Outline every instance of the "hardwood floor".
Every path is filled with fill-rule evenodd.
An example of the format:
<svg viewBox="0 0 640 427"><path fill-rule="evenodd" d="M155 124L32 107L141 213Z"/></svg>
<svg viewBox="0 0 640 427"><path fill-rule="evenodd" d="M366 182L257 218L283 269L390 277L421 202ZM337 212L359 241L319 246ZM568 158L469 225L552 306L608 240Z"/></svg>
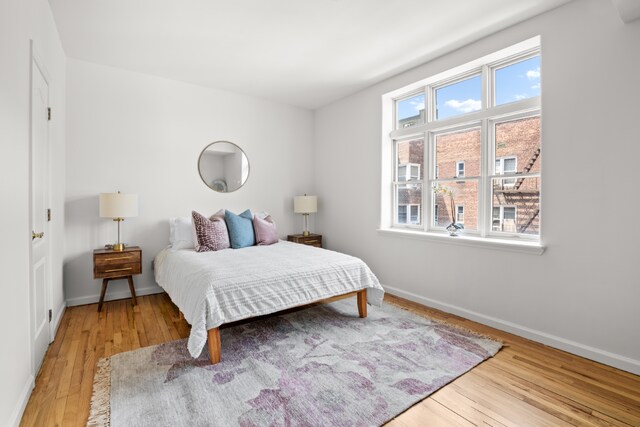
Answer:
<svg viewBox="0 0 640 427"><path fill-rule="evenodd" d="M506 345L497 355L441 389L390 422L389 426L544 426L589 425L640 426L640 377L563 352L468 320L419 305L387 294L385 299L417 313L456 324L503 341ZM101 357L189 336L189 328L166 294L138 297L138 306L132 307L129 299L105 303L101 313L97 313L97 304L67 308L55 340L50 346L22 420L21 426L84 426L88 416L95 365Z"/></svg>

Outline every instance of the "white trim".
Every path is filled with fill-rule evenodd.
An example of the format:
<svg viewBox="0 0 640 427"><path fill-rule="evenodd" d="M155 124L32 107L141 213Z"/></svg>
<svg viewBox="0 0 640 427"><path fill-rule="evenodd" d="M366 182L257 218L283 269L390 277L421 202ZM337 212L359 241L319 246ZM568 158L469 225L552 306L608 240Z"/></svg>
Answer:
<svg viewBox="0 0 640 427"><path fill-rule="evenodd" d="M19 398L18 403L9 419L7 426L18 427L20 423L31 394L31 392L35 386L35 377L32 375L30 375L27 380L23 388Z"/></svg>
<svg viewBox="0 0 640 427"><path fill-rule="evenodd" d="M91 304L99 302L99 295L91 295L89 296L72 298L66 300L67 307L71 307L81 305ZM136 296L140 296L156 294L165 292L160 286L151 286L153 287L136 288ZM104 301L108 301L131 298L129 289L106 294Z"/></svg>
<svg viewBox="0 0 640 427"><path fill-rule="evenodd" d="M56 312L57 313L55 318L50 324L50 342L54 341L64 313L66 310L67 304L64 300Z"/></svg>
<svg viewBox="0 0 640 427"><path fill-rule="evenodd" d="M459 235L454 237L450 236L445 232L428 232L412 230L407 228L382 228L377 230L379 233L403 238L407 238L430 241L440 243L465 246L485 248L538 255L542 255L546 247L537 241L512 238L508 239L502 239L490 237L481 237L469 235Z"/></svg>
<svg viewBox="0 0 640 427"><path fill-rule="evenodd" d="M426 306L457 315L476 322L538 342L592 360L635 374L640 376L640 360L634 359L580 343L504 320L429 298L393 287L385 285L385 290L392 294Z"/></svg>

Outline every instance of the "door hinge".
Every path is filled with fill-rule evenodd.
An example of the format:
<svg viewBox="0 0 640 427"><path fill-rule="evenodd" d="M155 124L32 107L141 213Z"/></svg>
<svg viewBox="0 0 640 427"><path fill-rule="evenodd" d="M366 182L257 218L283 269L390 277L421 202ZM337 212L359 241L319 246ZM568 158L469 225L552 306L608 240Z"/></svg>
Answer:
<svg viewBox="0 0 640 427"><path fill-rule="evenodd" d="M47 221L50 222L51 220L51 209L49 209L51 208L47 209Z"/></svg>
<svg viewBox="0 0 640 427"><path fill-rule="evenodd" d="M52 309L49 309L48 312L49 322L53 321L52 320Z"/></svg>
<svg viewBox="0 0 640 427"><path fill-rule="evenodd" d="M51 121L51 109L52 108L48 107L47 112L47 117L48 121Z"/></svg>

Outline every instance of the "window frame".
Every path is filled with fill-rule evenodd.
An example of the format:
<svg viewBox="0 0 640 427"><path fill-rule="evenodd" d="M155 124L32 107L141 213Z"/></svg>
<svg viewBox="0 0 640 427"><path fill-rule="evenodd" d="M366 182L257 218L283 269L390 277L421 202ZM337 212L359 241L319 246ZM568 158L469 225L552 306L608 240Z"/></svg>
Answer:
<svg viewBox="0 0 640 427"><path fill-rule="evenodd" d="M521 239L532 243L542 241L542 185L540 185L539 208L539 233L534 235L499 232L494 232L492 226L492 184L494 179L538 177L542 183L541 172L531 173L495 174L495 126L500 123L528 117L541 116L541 95L495 106L495 70L541 55L540 37L534 38L408 86L385 95L383 99L391 114L383 136L383 150L391 154L391 162L397 162L397 143L409 140L422 138L424 142L423 179L408 182L421 185L422 195L421 211L424 215L419 226L397 223L397 182L383 165L383 193L391 181L391 197L382 196L381 229L408 228L427 233L444 233L445 229L437 225L436 202L431 186L433 182L477 181L478 191L478 230L464 230L463 234L484 238L491 237ZM465 177L437 178L436 173L434 139L437 134L464 131L479 126L481 133L480 177L467 177L465 164ZM482 87L481 110L475 111L441 119L436 119L436 90L474 76L481 75ZM424 122L407 128L398 128L396 102L416 96L424 93L425 105ZM387 220L386 208L392 217ZM456 164L456 176L458 172L459 160ZM383 153L383 162L389 155Z"/></svg>
<svg viewBox="0 0 640 427"><path fill-rule="evenodd" d="M465 161L456 161L456 178L463 178L466 176L465 165ZM460 166L462 166L462 173L460 176L460 170L461 172Z"/></svg>

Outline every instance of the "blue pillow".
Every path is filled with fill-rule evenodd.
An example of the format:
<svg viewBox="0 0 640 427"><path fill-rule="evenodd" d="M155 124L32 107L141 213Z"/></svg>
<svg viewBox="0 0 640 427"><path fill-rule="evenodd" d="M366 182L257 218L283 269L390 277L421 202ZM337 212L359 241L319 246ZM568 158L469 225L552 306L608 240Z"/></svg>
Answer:
<svg viewBox="0 0 640 427"><path fill-rule="evenodd" d="M225 209L225 219L229 233L231 247L235 249L247 247L255 245L255 235L253 225L253 216L250 210L248 209L239 215L237 215Z"/></svg>

